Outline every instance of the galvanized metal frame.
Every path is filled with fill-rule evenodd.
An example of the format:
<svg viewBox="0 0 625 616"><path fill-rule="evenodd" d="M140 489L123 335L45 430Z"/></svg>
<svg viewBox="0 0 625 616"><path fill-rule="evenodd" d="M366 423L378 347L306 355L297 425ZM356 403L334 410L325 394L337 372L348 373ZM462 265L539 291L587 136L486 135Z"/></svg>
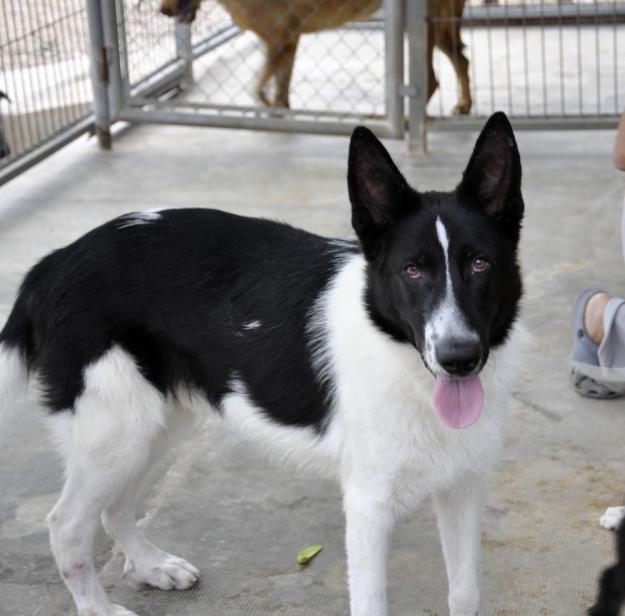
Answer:
<svg viewBox="0 0 625 616"><path fill-rule="evenodd" d="M426 48L427 42L427 0L407 0L406 25L408 38L409 58L408 83L404 90L408 98L407 141L409 151L415 154L424 154L427 149L427 136L430 131L451 131L480 130L486 117L474 115L443 117L427 117L427 77L428 73ZM497 22L521 25L537 25L571 23L578 25L582 23L594 24L597 16L609 18L616 24L625 23L625 6L595 4L589 5L541 5L531 8L524 6L514 8L508 5L496 7L470 7L463 15L463 22L490 26ZM512 120L516 130L570 130L615 129L618 123L619 115L600 115L584 114L575 115L513 116Z"/></svg>
<svg viewBox="0 0 625 616"><path fill-rule="evenodd" d="M107 102L101 101L100 108L109 110L108 124L120 120L125 121L199 126L333 134L348 134L356 123L367 123L382 137L403 138L405 127L404 94L402 90L404 70L404 0L384 0L385 64L385 115L378 118L356 113L312 112L297 110L193 103L177 100L172 109L171 101L160 101L154 94L193 81L192 60L226 42L239 33L236 26L220 32L199 44L192 47L189 27L177 24L175 33L178 58L152 75L140 87L131 88L124 53L126 46L124 27L117 29L116 24L123 24L123 2L102 2L104 38L109 64ZM102 91L95 91L96 99L103 96ZM103 112L99 118L106 120Z"/></svg>
<svg viewBox="0 0 625 616"><path fill-rule="evenodd" d="M63 114L61 118L63 123L58 129L49 130L48 134L39 135L36 130L34 132L38 142L29 144L26 149L8 162L0 165L0 186L11 180L82 135L95 130L96 112L86 113L80 117L72 118L70 114ZM89 29L94 28L95 38L91 40L97 41L100 20L99 11L100 0L87 0L86 7ZM92 71L94 75L103 68L98 62L99 54L94 53L92 48ZM48 14L49 22L39 26L40 29L58 23L68 15L55 16L55 20ZM97 110L101 117L107 117L107 109L99 106ZM64 24L60 27L64 36L69 33L68 26ZM19 94L24 94L24 84L20 89ZM27 132L30 142L31 131L29 126ZM13 68L3 64L2 69L8 69ZM45 122L47 129L54 128ZM6 20L7 14L6 9L3 14ZM77 104L70 99L70 104ZM75 89L72 94L77 94Z"/></svg>
<svg viewBox="0 0 625 616"><path fill-rule="evenodd" d="M193 82L193 60L240 35L239 29L232 25L193 45L189 26L175 26L176 57L168 64L143 77L139 83L131 83L128 62L128 46L123 0L86 0L93 93L93 112L66 125L0 168L0 186L86 132L95 132L102 147L111 146L111 125L118 120L188 125L334 134L347 134L355 123L367 123L382 137L405 138L410 151L417 154L426 152L428 131L479 130L485 118L475 115L460 117L427 117L427 0L384 0L385 18L383 24L370 22L347 24L346 29L383 27L385 35L385 115L374 118L358 113L313 112L269 109L263 107L201 104L178 99L173 110L160 95L188 85ZM612 20L614 24L625 24L625 6L596 2L591 5L547 5L542 2L536 6L466 7L463 19L468 25L528 25L596 23L597 16ZM608 129L616 127L617 115L563 115L517 116L512 117L515 128L523 130ZM404 83L404 27L407 35L407 83Z"/></svg>

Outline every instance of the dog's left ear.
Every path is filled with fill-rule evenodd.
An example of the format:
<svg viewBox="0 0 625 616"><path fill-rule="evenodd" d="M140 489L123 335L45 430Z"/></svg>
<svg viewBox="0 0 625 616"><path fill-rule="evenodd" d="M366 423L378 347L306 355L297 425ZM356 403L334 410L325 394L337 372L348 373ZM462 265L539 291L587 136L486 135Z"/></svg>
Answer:
<svg viewBox="0 0 625 616"><path fill-rule="evenodd" d="M523 215L524 207L521 191L521 165L519 153L513 131L507 116L502 112L497 112L490 117L477 140L475 147L460 184L456 190L461 201L468 205L482 208L489 216L510 226L512 231L519 226Z"/></svg>
<svg viewBox="0 0 625 616"><path fill-rule="evenodd" d="M371 260L375 257L385 232L398 218L406 205L407 196L412 191L382 144L369 129L359 125L353 132L350 143L348 163L348 187L352 210L352 225L359 239L366 257Z"/></svg>

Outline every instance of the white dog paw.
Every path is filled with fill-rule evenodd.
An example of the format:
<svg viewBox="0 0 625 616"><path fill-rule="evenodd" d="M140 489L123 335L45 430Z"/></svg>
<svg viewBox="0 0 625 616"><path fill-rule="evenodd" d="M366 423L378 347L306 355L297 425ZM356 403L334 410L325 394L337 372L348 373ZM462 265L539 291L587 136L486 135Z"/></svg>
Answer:
<svg viewBox="0 0 625 616"><path fill-rule="evenodd" d="M621 506L622 507L611 507L607 509L605 513L600 519L600 525L605 529L609 530L613 530L617 528L625 517L625 507Z"/></svg>
<svg viewBox="0 0 625 616"><path fill-rule="evenodd" d="M199 570L184 559L173 556L164 552L162 552L149 558L127 560L124 569L124 573L130 575L135 581L165 590L184 590L190 588L199 580Z"/></svg>
<svg viewBox="0 0 625 616"><path fill-rule="evenodd" d="M129 610L120 605L114 604L109 604L100 608L90 608L79 610L79 616L138 616L136 613Z"/></svg>
<svg viewBox="0 0 625 616"><path fill-rule="evenodd" d="M120 605L114 604L112 606L112 611L110 611L110 616L138 616L136 613L129 610Z"/></svg>

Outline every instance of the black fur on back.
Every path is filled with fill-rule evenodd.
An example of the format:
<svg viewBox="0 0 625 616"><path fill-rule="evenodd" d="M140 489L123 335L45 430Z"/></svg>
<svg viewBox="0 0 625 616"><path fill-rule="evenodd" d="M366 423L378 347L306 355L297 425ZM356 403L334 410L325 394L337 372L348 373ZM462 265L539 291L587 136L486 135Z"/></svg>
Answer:
<svg viewBox="0 0 625 616"><path fill-rule="evenodd" d="M622 606L625 602L625 522L621 522L620 526L615 534L617 562L614 565L604 570L599 580L599 589L597 601L587 612L588 616L619 616Z"/></svg>
<svg viewBox="0 0 625 616"><path fill-rule="evenodd" d="M71 410L83 387L83 369L117 344L133 355L147 379L163 394L176 392L181 386L200 390L217 409L235 377L242 379L254 403L279 423L323 428L332 394L313 369L310 334L306 329L313 303L347 255L358 252L354 244L326 239L277 222L242 217L210 209L164 210L145 223L133 224L132 214L109 222L43 259L26 276L6 326L0 334L0 342L19 348L43 386L45 404L53 411Z"/></svg>

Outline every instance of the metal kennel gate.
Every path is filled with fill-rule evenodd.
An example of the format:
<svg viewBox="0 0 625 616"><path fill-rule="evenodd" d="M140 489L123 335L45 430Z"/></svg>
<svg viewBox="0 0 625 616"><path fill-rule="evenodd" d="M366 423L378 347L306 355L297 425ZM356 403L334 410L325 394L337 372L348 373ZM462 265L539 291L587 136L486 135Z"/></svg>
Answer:
<svg viewBox="0 0 625 616"><path fill-rule="evenodd" d="M99 12L91 12L92 21L101 20L91 28L95 49L99 46L106 51L99 54L96 89L96 127L102 143L108 147L110 138L109 126L114 121L148 122L341 134L349 133L355 124L366 122L382 136L400 137L404 134L403 65L403 19L400 0L384 0L382 13L368 20L347 24L339 29L303 37L291 87L291 109L268 108L260 105L252 95L253 82L262 65L262 51L256 36L237 27L215 0L204 0L201 13L192 29L159 15L154 2L131 0L103 0Z"/></svg>
<svg viewBox="0 0 625 616"><path fill-rule="evenodd" d="M36 0L24 0L20 2L0 2L0 185L44 158L78 136L90 130L93 124L92 106L93 98L90 74L89 42L85 0L57 0L53 2L40 2Z"/></svg>
<svg viewBox="0 0 625 616"><path fill-rule="evenodd" d="M618 0L467 0L462 17L462 37L470 64L469 73L473 103L470 115L453 117L449 112L451 102L456 96L457 83L449 62L438 51L434 52L433 65L439 81L438 91L427 104L423 97L410 105L410 139L423 146L428 130L462 130L479 128L486 117L496 110L503 110L513 119L515 128L538 129L586 129L615 127L619 115L625 111L625 3ZM430 18L426 20L436 39L449 18ZM423 63L414 69L416 80L424 83L427 78L427 66ZM425 60L425 49L422 45L411 58L412 63ZM409 15L407 22L409 33L415 26ZM421 4L422 0L407 0L415 5ZM452 3L456 0L439 0Z"/></svg>
<svg viewBox="0 0 625 616"><path fill-rule="evenodd" d="M326 133L348 133L355 123L366 122L384 137L407 137L412 149L424 149L428 130L478 129L487 115L501 108L514 119L515 127L536 129L613 127L625 101L625 77L620 57L625 51L625 4L615 0L466 0L462 15L427 15L434 5L457 4L457 0L383 0L383 10L372 18L302 37L293 79L291 110L262 107L253 96L253 82L262 64L262 50L256 35L240 30L216 0L204 0L194 26L177 25L157 13L154 0L100 0L101 32L107 70L99 71L107 80L95 102L100 103L96 118L102 141L106 144L108 126L115 120ZM468 116L449 115L458 86L449 61L436 49L431 60L440 86L428 103L428 32L437 44L441 33L451 20L459 23L468 61L473 106ZM453 55L461 52L461 43L454 43Z"/></svg>
<svg viewBox="0 0 625 616"><path fill-rule="evenodd" d="M466 0L462 15L426 14L461 0L383 0L383 9L372 17L302 37L291 85L291 110L262 107L254 96L254 83L263 63L263 50L254 34L240 29L221 5L233 0L204 0L193 27L178 24L158 12L160 0L56 0L52 2L25 1L0 3L0 89L10 100L0 95L0 185L83 133L95 129L104 147L110 146L110 125L119 120L325 133L348 133L355 123L367 123L381 136L407 138L412 149L424 149L428 130L475 130L493 110L502 109L512 117L515 128L612 128L625 106L625 3L620 0ZM449 60L434 50L433 65L440 87L428 103L428 30L435 41L450 22L459 23L469 65L469 77L473 106L468 116L450 116L458 85ZM349 0L317 0L320 5L331 2L338 6ZM454 43L454 54L462 49Z"/></svg>

